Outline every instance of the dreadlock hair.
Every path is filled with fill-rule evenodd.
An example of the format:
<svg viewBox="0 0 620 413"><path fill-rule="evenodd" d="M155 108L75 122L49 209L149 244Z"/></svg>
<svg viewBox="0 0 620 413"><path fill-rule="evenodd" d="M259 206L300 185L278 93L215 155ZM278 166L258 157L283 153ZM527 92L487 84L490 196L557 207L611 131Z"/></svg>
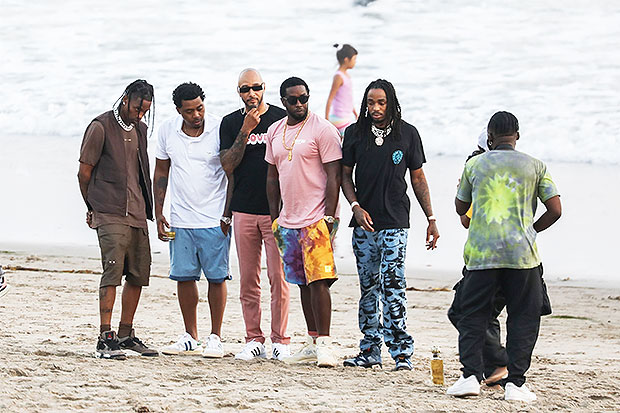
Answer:
<svg viewBox="0 0 620 413"><path fill-rule="evenodd" d="M494 114L489 121L487 129L488 133L491 137L496 138L513 135L519 131L519 124L517 119L512 113L504 111L499 111Z"/></svg>
<svg viewBox="0 0 620 413"><path fill-rule="evenodd" d="M336 55L339 64L341 65L344 63L344 59L347 58L351 59L354 56L358 54L357 50L352 46L349 44L343 44L341 48L339 44L335 44L332 46L338 49Z"/></svg>
<svg viewBox="0 0 620 413"><path fill-rule="evenodd" d="M128 85L121 96L116 101L113 106L120 110L121 101L127 95L128 104L134 98L140 99L140 107L143 101L148 101L152 102L152 109L149 110L149 116L147 122L148 126L151 127L154 121L155 105L154 91L153 86L143 79L137 79ZM149 138L153 132L153 128L151 128Z"/></svg>
<svg viewBox="0 0 620 413"><path fill-rule="evenodd" d="M360 115L355 124L356 132L366 139L367 143L366 148L368 150L374 139L371 132L372 118L368 112L367 103L368 94L371 89L381 89L386 93L387 103L386 117L392 128L392 135L396 140L400 140L401 124L401 108L397 98L395 90L393 86L389 81L382 79L377 79L369 84L365 91L360 110Z"/></svg>
<svg viewBox="0 0 620 413"><path fill-rule="evenodd" d="M298 86L304 86L306 89L306 91L309 95L309 88L306 82L300 78L296 77L289 77L281 84L280 89L280 96L285 98L286 94L286 89L291 87Z"/></svg>
<svg viewBox="0 0 620 413"><path fill-rule="evenodd" d="M204 101L205 97L204 91L200 86L195 83L191 82L187 82L180 85L173 91L172 96L173 101L176 107L178 108L182 107L182 100L193 100L199 97Z"/></svg>

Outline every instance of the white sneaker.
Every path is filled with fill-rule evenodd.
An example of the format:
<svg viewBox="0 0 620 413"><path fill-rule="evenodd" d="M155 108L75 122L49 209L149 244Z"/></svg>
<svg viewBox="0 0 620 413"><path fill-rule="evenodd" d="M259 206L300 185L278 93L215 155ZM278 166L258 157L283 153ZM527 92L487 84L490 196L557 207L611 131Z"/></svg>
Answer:
<svg viewBox="0 0 620 413"><path fill-rule="evenodd" d="M286 344L280 343L272 343L272 359L275 360L279 360L281 361L288 357L290 357L290 346Z"/></svg>
<svg viewBox="0 0 620 413"><path fill-rule="evenodd" d="M304 345L299 352L295 354L284 358L281 360L288 364L304 363L317 361L317 350L316 346L312 337L308 336Z"/></svg>
<svg viewBox="0 0 620 413"><path fill-rule="evenodd" d="M331 340L329 336L323 336L317 338L316 343L317 365L319 367L335 367L337 364L337 360L332 351L330 347L331 343Z"/></svg>
<svg viewBox="0 0 620 413"><path fill-rule="evenodd" d="M166 355L200 355L202 351L202 344L198 341L193 338L189 333L185 332L185 333L179 336L178 341L162 349L161 352Z"/></svg>
<svg viewBox="0 0 620 413"><path fill-rule="evenodd" d="M224 354L222 345L220 337L213 333L209 335L203 346L202 356L208 358L222 358Z"/></svg>
<svg viewBox="0 0 620 413"><path fill-rule="evenodd" d="M467 378L465 378L461 375L459 379L451 386L447 389L446 393L453 396L458 397L472 396L476 396L480 394L480 384L477 379L475 375L472 375Z"/></svg>
<svg viewBox="0 0 620 413"><path fill-rule="evenodd" d="M519 387L511 382L507 382L505 388L505 393L504 400L513 400L527 402L531 402L537 399L536 395L527 387L525 383Z"/></svg>
<svg viewBox="0 0 620 413"><path fill-rule="evenodd" d="M263 344L254 340L252 340L246 344L242 350L242 351L235 355L235 359L247 361L251 360L255 358L266 358L266 353L265 348Z"/></svg>

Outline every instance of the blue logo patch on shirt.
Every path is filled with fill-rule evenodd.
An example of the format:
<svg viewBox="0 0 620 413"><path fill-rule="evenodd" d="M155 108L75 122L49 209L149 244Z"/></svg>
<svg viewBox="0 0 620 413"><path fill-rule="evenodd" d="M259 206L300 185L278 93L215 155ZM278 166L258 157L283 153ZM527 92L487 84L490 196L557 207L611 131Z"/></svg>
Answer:
<svg viewBox="0 0 620 413"><path fill-rule="evenodd" d="M403 153L401 150L397 150L393 152L392 157L393 163L396 165L400 163L403 157Z"/></svg>

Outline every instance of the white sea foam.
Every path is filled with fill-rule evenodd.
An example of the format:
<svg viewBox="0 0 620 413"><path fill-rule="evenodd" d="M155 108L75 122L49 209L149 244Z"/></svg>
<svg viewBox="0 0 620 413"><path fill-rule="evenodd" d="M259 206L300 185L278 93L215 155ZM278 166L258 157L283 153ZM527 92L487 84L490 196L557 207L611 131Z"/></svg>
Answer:
<svg viewBox="0 0 620 413"><path fill-rule="evenodd" d="M195 80L207 90L208 110L222 116L239 105L234 87L238 72L249 65L261 69L269 87L268 100L276 102L279 83L290 75L298 75L308 81L312 92L310 108L322 114L335 65L334 43L351 42L359 50L358 65L352 72L357 106L367 82L381 76L395 83L405 118L419 127L427 153L463 156L470 151L480 130L496 110L512 110L521 121L523 149L541 159L601 163L620 163L619 135L620 103L616 93L620 82L620 57L616 44L620 34L620 4L616 1L504 1L494 2L377 0L366 7L354 6L353 1L315 0L311 2L264 1L202 2L156 0L131 7L128 2L22 1L2 1L0 34L2 97L0 104L0 127L3 142L17 135L40 136L58 135L78 140L90 118L109 108L127 83L138 77L148 79L156 88L157 109L155 127L174 110L169 94L180 81Z"/></svg>

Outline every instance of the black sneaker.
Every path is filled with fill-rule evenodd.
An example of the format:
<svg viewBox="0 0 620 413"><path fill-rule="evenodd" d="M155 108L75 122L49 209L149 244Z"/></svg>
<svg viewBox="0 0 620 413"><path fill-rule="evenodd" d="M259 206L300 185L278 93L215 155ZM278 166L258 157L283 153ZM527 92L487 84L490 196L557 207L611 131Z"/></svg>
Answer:
<svg viewBox="0 0 620 413"><path fill-rule="evenodd" d="M148 348L142 341L135 336L134 329L131 329L130 335L126 337L119 338L119 344L121 349L131 350L140 354L147 357L154 357L159 355L158 351L153 349Z"/></svg>
<svg viewBox="0 0 620 413"><path fill-rule="evenodd" d="M380 350L377 346L373 346L367 349L361 351L356 357L344 360L343 365L350 367L361 367L370 368L375 365L382 366L382 362Z"/></svg>
<svg viewBox="0 0 620 413"><path fill-rule="evenodd" d="M395 366L394 371L403 370L412 370L412 364L409 356L401 355L399 355L395 360L396 365Z"/></svg>
<svg viewBox="0 0 620 413"><path fill-rule="evenodd" d="M98 358L121 360L127 359L125 353L120 349L119 344L118 337L114 331L107 331L100 334L98 341L95 356Z"/></svg>

